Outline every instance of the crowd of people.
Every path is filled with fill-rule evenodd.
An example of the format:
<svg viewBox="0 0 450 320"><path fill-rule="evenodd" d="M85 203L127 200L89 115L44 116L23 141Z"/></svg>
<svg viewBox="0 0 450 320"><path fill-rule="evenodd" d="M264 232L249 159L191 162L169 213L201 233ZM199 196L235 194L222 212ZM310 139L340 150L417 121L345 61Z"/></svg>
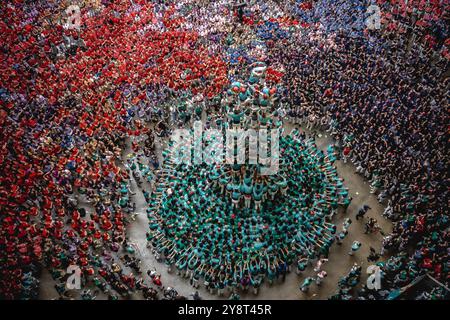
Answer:
<svg viewBox="0 0 450 320"><path fill-rule="evenodd" d="M70 297L65 282L69 265L80 266L83 285L90 285L95 291L84 290L80 298L94 299L100 291L111 299L132 297L182 299L175 289L164 287L157 271L141 271L140 258L126 233L135 213L134 194L130 181L155 186L143 191L149 205L150 230L147 237L156 254L161 254L180 273L190 278L195 287L202 277L211 290L221 294L226 286L255 289L265 277L272 279L288 272L290 264L296 263L298 270L304 269L308 261L325 257L332 242L338 243L348 230L338 234L330 219L338 204L348 206L350 200L333 166L334 156L354 163L356 171L370 181L371 191L386 205L385 216L393 220L392 234L386 234L383 241L382 257L385 253L392 257L380 263L385 290L376 293L366 288L356 292L349 289L358 277L357 267L340 283L340 290L333 298L381 299L426 273L448 286L447 104L448 105L448 1L410 1L402 5L398 1L250 1L242 10L235 7L233 1L82 1L79 27L74 26L66 11L68 4L60 1L16 1L0 5L0 299L37 298L42 269L49 269L61 298ZM206 115L206 127L221 127L243 116L233 110L223 111L230 84L241 79L255 61L266 62L266 82L269 88L277 86L277 110L272 110L270 119L289 121L314 130L327 130L336 142L331 152L324 153L299 131L279 140L288 167L280 168L288 190L274 201L281 190L270 189L255 196L266 199L260 209L269 214L264 219L245 206L245 171L222 174L207 166L170 172L171 161L161 163L155 151L155 137L166 138L173 126L185 126ZM381 29L370 30L365 23L369 4L378 4L381 13ZM251 254L262 250L268 252L266 264ZM125 159L123 152L130 145L136 157ZM297 238L297 247L288 249L284 245L291 238ZM259 249L246 246L245 239L256 239ZM434 291L421 297L446 297L446 293ZM367 233L376 230L376 221L366 224ZM305 279L303 292L316 279ZM238 205L226 201L234 192ZM167 203L156 206L155 198ZM205 210L205 202L215 208ZM197 228L211 227L206 233ZM307 208L301 213L293 208Z"/></svg>
<svg viewBox="0 0 450 320"><path fill-rule="evenodd" d="M174 266L179 275L189 278L194 287L198 288L201 278L211 293L224 294L224 290L235 292L239 289L248 290L250 286L255 294L265 278L271 283L277 278L284 278L291 265L300 260L312 263L315 259L328 256L329 249L335 239L336 226L330 223L339 206L349 206L349 194L332 163L336 160L333 147L325 153L318 149L315 143L298 130L294 130L290 135L282 135L279 140L279 170L273 175L263 175L261 164L239 163L237 152L229 165L218 162L206 163L193 166L186 162L179 161L178 151L165 153L163 172L150 201L148 216L150 227L148 239L170 269ZM263 127L283 131L281 124L277 122L275 103L264 86L265 66L253 67L248 83L234 82L227 94L223 108L228 110L228 120L222 123L223 129L230 127L259 130ZM223 143L215 140L208 142L206 132L199 139L199 143L210 146ZM256 85L260 88L261 94L255 90ZM249 90L254 93L246 95Z"/></svg>
<svg viewBox="0 0 450 320"><path fill-rule="evenodd" d="M85 280L103 279L97 283L104 289L104 282L122 296L127 296L139 282L139 274L129 275L114 267L111 255L119 254L128 248L126 229L134 210L130 184L130 173L119 164L125 144L131 139L133 148L144 150L148 156L153 156L153 134L161 131L159 121L166 112L164 102L168 103L176 91L212 96L220 92L222 83L227 80L226 65L219 57L210 54L199 41L196 33L177 30L178 21L168 7L163 13L146 1L133 1L107 2L98 7L88 3L82 9L81 30L63 28L58 18L64 15L66 7L58 1L19 1L1 5L1 121L2 125L1 178L1 297L7 299L36 297L36 282L29 279L39 277L42 267L50 269L56 281L67 278L66 269L69 265L79 265ZM159 30L148 30L148 24L157 20L162 24ZM150 122L158 122L152 130L146 124ZM90 207L90 211L80 207L81 201ZM137 289L143 290L144 286L140 284Z"/></svg>
<svg viewBox="0 0 450 320"><path fill-rule="evenodd" d="M444 41L438 40L447 29L442 28L442 22L449 18L445 7L433 7L431 20L437 20L440 32L435 42L410 41L412 35L419 36L423 33L399 32L394 28L386 28L381 35L369 32L367 37L350 37L343 30L330 34L320 29L297 35L297 40L287 44L283 42L271 49L269 61L291 61L285 64L285 83L290 86L289 94L292 108L287 114L296 122L305 124L309 128L318 128L329 131L337 142L336 146L342 153L344 159L350 159L356 168L356 172L363 175L371 183L371 193L376 193L381 203L389 197L387 216L394 219L394 231L385 237L384 248L392 252L400 252L398 270L385 269L388 287L398 287L411 281L420 273L427 272L444 283L448 283L448 231L449 221L446 209L448 201L448 182L446 146L447 135L448 76L444 75L448 68L448 58ZM402 270L402 281L395 281L396 274ZM409 255L405 255L406 250L411 250Z"/></svg>

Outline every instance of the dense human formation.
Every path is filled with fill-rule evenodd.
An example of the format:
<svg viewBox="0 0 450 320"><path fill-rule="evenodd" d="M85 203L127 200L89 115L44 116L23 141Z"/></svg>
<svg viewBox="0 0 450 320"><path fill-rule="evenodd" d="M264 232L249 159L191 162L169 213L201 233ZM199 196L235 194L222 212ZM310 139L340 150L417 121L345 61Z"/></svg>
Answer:
<svg viewBox="0 0 450 320"><path fill-rule="evenodd" d="M314 143L297 130L291 134L277 138L280 150L276 173L264 175L264 164L251 164L246 160L244 165L238 161L237 147L230 150L235 152L229 165L216 161L193 166L179 161L178 157L169 150L165 155L162 178L153 194L148 212L150 226L149 241L164 258L168 267L175 266L178 274L189 277L197 283L203 278L211 292L222 294L225 287L233 288L238 287L258 289L265 277L272 283L277 276L287 273L290 266L302 259L312 260L321 255L327 256L337 228L330 222L339 205L349 206L348 193L332 164L336 160L333 147L325 153L317 149ZM274 104L276 89L271 91L263 85L266 67L258 64L252 69L247 84L235 81L225 96L224 106L231 122L219 122L220 133L229 127L258 130L263 127L283 133ZM223 150L223 140L215 138L208 142L209 146L219 144L218 149ZM197 139L206 145L208 130ZM275 143L273 134L271 144ZM247 139L243 136L236 139ZM259 92L255 89L258 84Z"/></svg>
<svg viewBox="0 0 450 320"><path fill-rule="evenodd" d="M339 282L331 299L387 299L402 293L402 289L427 275L449 287L448 242L448 81L448 32L449 4L447 0L421 1L294 1L250 1L243 7L234 7L232 1L82 1L80 27L67 27L69 3L57 1L16 1L0 4L0 117L2 146L0 160L0 299L37 299L42 269L49 269L61 298L69 298L66 285L69 265L80 266L83 288L79 298L94 299L99 291L107 298L184 299L174 288L165 287L158 270L141 270L142 253L128 238L127 231L137 214L131 184L136 182L149 205L149 249L170 268L173 264L181 275L189 276L194 287L202 280L211 292L222 294L227 286L233 299L239 298L239 290L258 287L295 269L299 275L312 263L318 276L299 278L299 289L306 293L311 285L320 285L327 278L320 265L326 262L328 247L343 243L352 219L365 219L366 207L347 219L342 231L331 220L340 203L343 212L351 200L333 164L336 158L350 163L370 184L370 190L386 208L383 215L393 222L393 232L384 235L382 252L371 251L370 258L381 268L383 291L370 290L360 282L361 267L355 265ZM157 151L166 147L174 128L190 128L195 120L203 120L206 129L244 123L272 124L280 130L281 161L279 177L272 186L227 166L202 165L196 168L174 165ZM240 110L227 99L238 81L249 78L258 62L265 63L264 78L268 96L277 95L268 113L260 109L265 104L257 99ZM336 142L324 153L302 129L328 132ZM369 5L378 5L381 15L380 28L371 29L367 24ZM448 299L448 291L438 287L411 298ZM379 231L376 221L366 219L366 233ZM267 260L252 257L252 250L267 250ZM357 253L362 244L356 241L348 248L350 256ZM301 126L290 133L284 133L284 125ZM256 102L256 113L245 113ZM244 200L251 187L252 201Z"/></svg>

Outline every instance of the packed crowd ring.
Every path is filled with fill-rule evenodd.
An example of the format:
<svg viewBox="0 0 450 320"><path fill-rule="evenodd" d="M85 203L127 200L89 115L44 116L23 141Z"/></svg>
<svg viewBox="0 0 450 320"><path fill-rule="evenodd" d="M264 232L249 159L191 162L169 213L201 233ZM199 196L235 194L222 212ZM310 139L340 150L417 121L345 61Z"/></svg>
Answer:
<svg viewBox="0 0 450 320"><path fill-rule="evenodd" d="M331 161L315 147L311 141L304 141L300 138L288 136L281 139L281 145L284 150L282 157L289 159L291 169L279 173L288 176L286 193L273 191L277 186L268 185L262 196L266 200L260 215L253 209L233 210L231 202L225 195L225 190L218 184L231 185L228 181L217 181L210 175L216 168L207 165L191 168L175 166L166 160L165 173L166 179L156 186L155 201L150 208L149 217L151 233L149 239L157 250L165 256L168 265L174 265L180 274L188 276L192 274L198 280L201 276L208 284L214 281L223 282L218 286L223 288L228 282L237 284L257 286L261 283L261 276L273 281L279 269L286 269L301 258L314 256L319 251L326 256L333 239L337 227L327 221L339 204L343 204L348 193L337 176ZM240 179L235 179L241 191Z"/></svg>

